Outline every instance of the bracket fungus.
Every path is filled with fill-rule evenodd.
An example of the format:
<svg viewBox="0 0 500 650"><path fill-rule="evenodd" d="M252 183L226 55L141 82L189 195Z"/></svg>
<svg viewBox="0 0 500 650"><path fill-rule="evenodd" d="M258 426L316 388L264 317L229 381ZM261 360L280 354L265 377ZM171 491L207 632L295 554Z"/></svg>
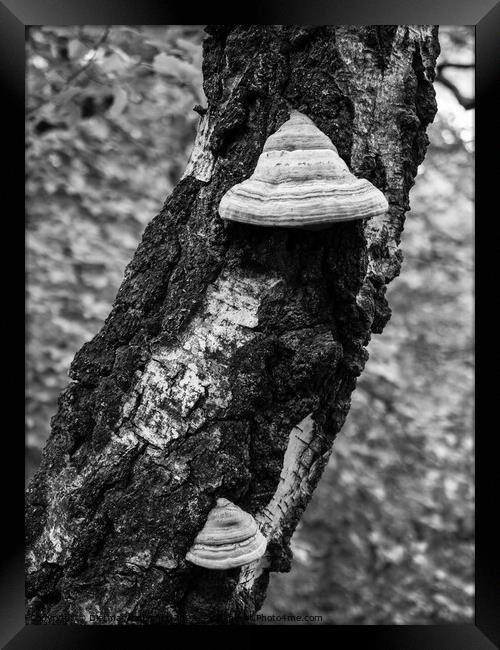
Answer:
<svg viewBox="0 0 500 650"><path fill-rule="evenodd" d="M351 173L347 165L338 154L337 149L328 136L319 129L311 119L296 110L292 110L289 119L273 134L266 141L253 174L246 180L230 188L223 196L219 205L219 215L226 220L261 226L313 229L323 229L339 222L368 218L383 214L388 210L388 203L382 192L366 179L359 179Z"/></svg>
<svg viewBox="0 0 500 650"><path fill-rule="evenodd" d="M215 506L210 512L203 528L198 534L192 546L186 555L186 559L195 564L206 568L222 570L233 568L247 564L261 557L265 552L267 541L260 531L254 517L237 506L227 499L219 498Z"/></svg>

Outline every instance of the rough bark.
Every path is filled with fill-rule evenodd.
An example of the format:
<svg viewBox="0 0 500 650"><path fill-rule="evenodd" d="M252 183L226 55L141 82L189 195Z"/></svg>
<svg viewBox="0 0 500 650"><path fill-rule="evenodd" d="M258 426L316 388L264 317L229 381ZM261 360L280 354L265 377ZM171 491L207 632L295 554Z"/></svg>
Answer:
<svg viewBox="0 0 500 650"><path fill-rule="evenodd" d="M204 86L208 101L188 168L158 216L149 224L102 330L75 356L70 373L72 382L61 396L41 465L27 492L27 619L34 623L184 623L246 621L263 603L270 571L290 570L289 540L318 480L349 409L351 393L364 366L371 333L380 333L391 315L385 296L386 285L399 273L402 257L398 248L411 186L427 146L425 131L437 108L432 84L438 47L436 28L429 26L257 26L210 26L204 48ZM348 222L323 231L272 230L221 222L216 209L224 191L251 175L266 138L286 120L292 107L308 115L330 137L356 176L367 178L384 192L391 206L387 216L362 222ZM226 497L256 516L269 540L265 561L230 571L212 571L189 564L184 557L218 497Z"/></svg>

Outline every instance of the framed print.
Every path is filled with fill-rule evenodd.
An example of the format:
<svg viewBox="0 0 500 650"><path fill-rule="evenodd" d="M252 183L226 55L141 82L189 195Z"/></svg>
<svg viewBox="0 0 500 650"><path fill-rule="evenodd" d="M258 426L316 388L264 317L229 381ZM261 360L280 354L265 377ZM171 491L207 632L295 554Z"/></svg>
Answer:
<svg viewBox="0 0 500 650"><path fill-rule="evenodd" d="M495 398L490 381L476 390L475 370L492 366L493 319L476 318L475 295L485 295L493 256L478 249L496 240L482 225L495 220L485 201L495 188L495 167L484 160L486 150L496 151L492 92L498 77L499 6L493 1L471 4L355 2L342 6L266 3L255 18L242 6L238 24L214 24L234 13L191 9L193 25L178 5L2 1L0 5L1 54L8 165L4 177L14 204L21 178L21 149L16 133L22 103L25 117L25 237L26 393L25 490L9 477L4 492L10 509L2 589L5 648L93 647L100 642L145 643L162 627L328 628L335 638L382 648L495 648L500 643L497 559L494 532L493 425L478 423ZM5 458L20 458L15 434L10 434ZM13 275L5 280L15 305L19 294Z"/></svg>

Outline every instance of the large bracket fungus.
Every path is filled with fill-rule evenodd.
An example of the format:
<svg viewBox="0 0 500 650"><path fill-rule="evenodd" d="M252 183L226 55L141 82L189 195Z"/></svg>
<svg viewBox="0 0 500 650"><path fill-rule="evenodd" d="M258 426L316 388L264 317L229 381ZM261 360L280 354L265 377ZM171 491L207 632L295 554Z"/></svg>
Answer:
<svg viewBox="0 0 500 650"><path fill-rule="evenodd" d="M378 216L388 211L388 203L382 192L366 179L359 179L352 174L329 137L320 130L311 119L296 110L292 110L289 119L273 134L267 139L254 171L250 178L230 188L220 200L219 215L226 220L261 226L318 229L329 227L335 223Z"/></svg>
<svg viewBox="0 0 500 650"><path fill-rule="evenodd" d="M210 512L203 528L198 534L193 545L186 555L186 559L195 564L206 568L224 570L246 565L258 559L264 555L267 543L266 539L259 530L257 523L252 515L244 511L227 499L219 498L215 506Z"/></svg>

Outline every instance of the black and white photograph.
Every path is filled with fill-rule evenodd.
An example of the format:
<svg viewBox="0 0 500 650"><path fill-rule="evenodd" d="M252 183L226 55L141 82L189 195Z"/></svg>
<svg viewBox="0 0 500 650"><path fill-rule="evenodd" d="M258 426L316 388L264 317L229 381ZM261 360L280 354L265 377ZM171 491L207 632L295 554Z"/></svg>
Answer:
<svg viewBox="0 0 500 650"><path fill-rule="evenodd" d="M27 628L198 626L475 626L475 190L476 26L448 24L131 24L34 23L25 27L25 594L24 615Z"/></svg>

